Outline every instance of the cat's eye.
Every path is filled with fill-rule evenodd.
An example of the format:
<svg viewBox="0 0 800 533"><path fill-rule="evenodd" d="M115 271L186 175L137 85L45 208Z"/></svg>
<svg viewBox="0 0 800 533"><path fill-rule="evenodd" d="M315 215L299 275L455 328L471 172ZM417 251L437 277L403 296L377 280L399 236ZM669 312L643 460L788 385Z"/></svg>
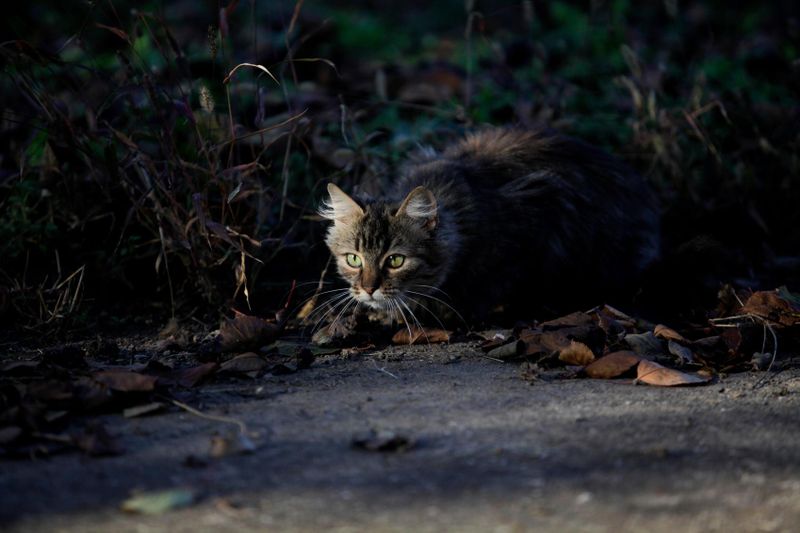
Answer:
<svg viewBox="0 0 800 533"><path fill-rule="evenodd" d="M387 259L387 263L390 268L398 268L402 266L405 260L405 256L397 254L393 254L395 255L390 255Z"/></svg>
<svg viewBox="0 0 800 533"><path fill-rule="evenodd" d="M357 255L352 253L348 253L345 257L346 257L346 261L347 265L353 268L360 268L362 265L362 259Z"/></svg>

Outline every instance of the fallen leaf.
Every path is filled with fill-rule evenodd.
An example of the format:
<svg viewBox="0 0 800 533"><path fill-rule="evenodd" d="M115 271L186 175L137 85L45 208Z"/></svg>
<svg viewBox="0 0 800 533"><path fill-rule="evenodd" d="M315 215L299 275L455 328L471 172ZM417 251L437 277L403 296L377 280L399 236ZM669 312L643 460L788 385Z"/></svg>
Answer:
<svg viewBox="0 0 800 533"><path fill-rule="evenodd" d="M663 355L665 352L665 347L663 341L659 339L651 332L645 332L647 333L625 335L624 340L637 355L644 357Z"/></svg>
<svg viewBox="0 0 800 533"><path fill-rule="evenodd" d="M641 361L641 357L630 351L618 351L606 355L589 364L584 371L589 378L608 379L620 377L634 368Z"/></svg>
<svg viewBox="0 0 800 533"><path fill-rule="evenodd" d="M493 358L503 360L516 358L524 353L526 349L526 343L521 340L513 340L494 348L487 352L487 356Z"/></svg>
<svg viewBox="0 0 800 533"><path fill-rule="evenodd" d="M659 324L655 326L653 333L657 338L679 342L685 344L691 343L675 330L666 326L662 324Z"/></svg>
<svg viewBox="0 0 800 533"><path fill-rule="evenodd" d="M639 362L636 381L656 386L685 386L706 384L710 381L710 377L702 377L695 374L691 374L668 368L654 362L645 360Z"/></svg>
<svg viewBox="0 0 800 533"><path fill-rule="evenodd" d="M786 299L781 296L780 290L774 291L762 291L756 292L748 298L741 310L742 313L755 315L782 326L791 326L800 325L800 306L796 305L790 299ZM784 295L789 294L788 291L783 291Z"/></svg>
<svg viewBox="0 0 800 533"><path fill-rule="evenodd" d="M369 451L382 452L404 452L410 449L414 445L414 441L408 437L387 430L378 431L372 430L369 434L353 438L352 445L357 448Z"/></svg>
<svg viewBox="0 0 800 533"><path fill-rule="evenodd" d="M196 499L196 495L194 491L189 489L172 489L162 491L146 492L133 496L122 503L121 509L126 512L148 514L160 514L175 509L188 506L194 503Z"/></svg>
<svg viewBox="0 0 800 533"><path fill-rule="evenodd" d="M235 311L235 316L231 319L227 319L221 324L219 339L222 351L236 351L257 349L274 341L282 329L280 325L262 318L248 315Z"/></svg>
<svg viewBox="0 0 800 533"><path fill-rule="evenodd" d="M215 373L219 367L218 363L210 362L198 366L175 369L169 376L179 385L186 388L190 388L193 387L202 381L207 377Z"/></svg>
<svg viewBox="0 0 800 533"><path fill-rule="evenodd" d="M209 376L216 372L219 366L216 362L210 362L191 367L174 368L159 361L155 360L150 360L142 372L158 377L157 385L166 386L178 385L182 387L189 388L193 387Z"/></svg>
<svg viewBox="0 0 800 533"><path fill-rule="evenodd" d="M589 364L595 360L595 356L591 349L584 343L571 340L569 345L561 350L558 359L570 365L585 366Z"/></svg>
<svg viewBox="0 0 800 533"><path fill-rule="evenodd" d="M691 349L673 340L668 340L668 351L679 359L679 363L682 364L690 363L694 362L694 355Z"/></svg>
<svg viewBox="0 0 800 533"><path fill-rule="evenodd" d="M421 328L411 327L409 332L409 328L399 330L392 338L393 344L413 344L428 343L426 344L449 342L450 338L450 332L441 329L429 328Z"/></svg>
<svg viewBox="0 0 800 533"><path fill-rule="evenodd" d="M220 364L220 370L228 372L245 374L247 373L258 372L264 369L269 364L257 354L253 352L246 352Z"/></svg>
<svg viewBox="0 0 800 533"><path fill-rule="evenodd" d="M548 356L552 354L557 354L569 346L572 341L580 342L586 345L590 350L600 352L604 349L606 337L605 333L599 326L593 324L577 326L565 326L558 329L551 329L543 331L539 328L523 330L519 333L520 340L524 342L525 346L522 354L526 356Z"/></svg>
<svg viewBox="0 0 800 533"><path fill-rule="evenodd" d="M153 391L158 378L154 376L133 372L112 370L114 371L104 371L96 373L93 376L95 380L106 385L109 389L121 392L146 392Z"/></svg>
<svg viewBox="0 0 800 533"><path fill-rule="evenodd" d="M126 418L132 418L148 414L151 414L163 410L166 404L159 402L153 402L146 404L128 408L123 410L123 416Z"/></svg>

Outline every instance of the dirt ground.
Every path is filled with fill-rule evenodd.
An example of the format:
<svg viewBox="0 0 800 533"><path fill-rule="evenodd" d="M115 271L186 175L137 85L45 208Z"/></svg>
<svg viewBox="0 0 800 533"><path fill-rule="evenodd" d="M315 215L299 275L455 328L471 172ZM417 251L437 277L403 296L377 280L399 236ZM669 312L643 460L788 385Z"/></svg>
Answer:
<svg viewBox="0 0 800 533"><path fill-rule="evenodd" d="M103 419L127 450L122 455L95 459L73 452L35 461L3 461L0 479L0 523L6 531L500 531L798 531L800 510L800 369L787 370L764 378L764 373L730 375L711 385L692 388L660 388L632 385L630 380L524 381L517 365L486 359L471 343L439 346L394 347L372 355L321 358L309 369L290 375L210 384L200 387L187 402L203 411L240 419L254 432L255 452L208 459L211 437L231 426L173 408L165 414L129 419L110 414ZM123 513L119 505L134 492L188 487L198 494L194 505L155 516ZM369 451L353 447L353 439L372 430L386 430L414 441L405 452Z"/></svg>

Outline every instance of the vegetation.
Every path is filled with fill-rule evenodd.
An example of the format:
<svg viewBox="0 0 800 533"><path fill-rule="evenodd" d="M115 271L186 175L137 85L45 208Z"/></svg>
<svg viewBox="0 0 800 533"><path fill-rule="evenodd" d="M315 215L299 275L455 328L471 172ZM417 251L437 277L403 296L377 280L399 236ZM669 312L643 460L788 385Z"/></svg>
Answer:
<svg viewBox="0 0 800 533"><path fill-rule="evenodd" d="M438 145L482 123L553 127L619 154L648 177L662 196L668 250L702 239L713 249L713 283L733 282L753 287L798 282L800 239L800 165L798 19L794 2L742 3L665 1L644 6L627 0L534 2L355 2L346 8L320 2L231 2L222 6L189 2L92 1L67 10L62 4L37 1L10 18L11 37L1 43L3 107L0 162L0 311L7 326L41 332L129 322L132 316L154 321L211 317L233 306L258 312L282 307L292 281L316 280L327 259L315 210L327 180L375 193L390 181L406 154L420 143Z"/></svg>

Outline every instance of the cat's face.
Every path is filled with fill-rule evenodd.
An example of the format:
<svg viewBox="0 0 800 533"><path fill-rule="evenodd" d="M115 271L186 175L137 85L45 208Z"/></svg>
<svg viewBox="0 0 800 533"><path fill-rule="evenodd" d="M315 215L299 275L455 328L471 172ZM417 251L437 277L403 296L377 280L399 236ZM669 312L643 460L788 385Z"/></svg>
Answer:
<svg viewBox="0 0 800 533"><path fill-rule="evenodd" d="M398 208L382 203L369 204L362 207L333 184L328 187L330 198L320 213L333 222L328 231L326 242L336 262L339 273L350 285L350 295L359 302L373 308L392 309L397 305L410 304L422 294L427 294L431 287L438 286L442 278L440 252L435 237L437 222L436 200L429 190L419 187L410 193Z"/></svg>

